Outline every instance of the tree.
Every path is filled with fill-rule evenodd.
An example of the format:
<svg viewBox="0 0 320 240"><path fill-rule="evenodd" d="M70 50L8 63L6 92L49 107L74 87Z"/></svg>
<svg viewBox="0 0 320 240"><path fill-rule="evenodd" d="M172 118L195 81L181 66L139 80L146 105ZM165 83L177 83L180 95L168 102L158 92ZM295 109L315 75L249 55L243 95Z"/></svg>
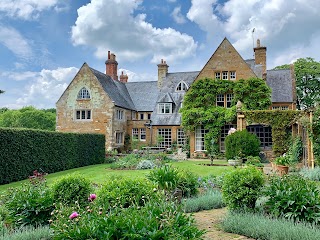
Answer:
<svg viewBox="0 0 320 240"><path fill-rule="evenodd" d="M0 94L4 93L6 91L0 90Z"/></svg>
<svg viewBox="0 0 320 240"><path fill-rule="evenodd" d="M313 58L307 57L309 58L301 58L297 60L294 64L295 73L296 79L297 101L298 109L306 109L311 108L320 103L320 62L315 61Z"/></svg>

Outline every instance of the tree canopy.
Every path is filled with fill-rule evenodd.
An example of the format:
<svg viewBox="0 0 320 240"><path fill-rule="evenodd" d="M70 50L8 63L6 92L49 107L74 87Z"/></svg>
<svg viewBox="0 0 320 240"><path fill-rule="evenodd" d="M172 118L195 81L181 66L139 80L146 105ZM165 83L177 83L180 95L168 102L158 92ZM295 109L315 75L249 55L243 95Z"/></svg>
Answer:
<svg viewBox="0 0 320 240"><path fill-rule="evenodd" d="M0 94L4 93L6 91L4 91L0 89Z"/></svg>

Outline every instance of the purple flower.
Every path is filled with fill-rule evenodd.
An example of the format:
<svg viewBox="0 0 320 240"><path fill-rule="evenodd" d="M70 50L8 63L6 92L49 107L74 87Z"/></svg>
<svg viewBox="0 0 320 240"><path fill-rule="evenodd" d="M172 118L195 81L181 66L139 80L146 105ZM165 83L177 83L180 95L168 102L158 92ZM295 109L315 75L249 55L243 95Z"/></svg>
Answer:
<svg viewBox="0 0 320 240"><path fill-rule="evenodd" d="M90 202L94 201L96 198L97 197L96 194L90 194L89 198L88 199Z"/></svg>
<svg viewBox="0 0 320 240"><path fill-rule="evenodd" d="M71 220L78 217L80 215L76 212L74 212L69 216L69 220L70 218Z"/></svg>

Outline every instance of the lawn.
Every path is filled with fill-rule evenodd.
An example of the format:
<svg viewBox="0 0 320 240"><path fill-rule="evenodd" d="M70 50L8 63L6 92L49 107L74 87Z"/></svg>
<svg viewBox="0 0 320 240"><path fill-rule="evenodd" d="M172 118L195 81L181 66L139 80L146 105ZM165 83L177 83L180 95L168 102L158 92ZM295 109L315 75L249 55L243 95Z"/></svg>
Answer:
<svg viewBox="0 0 320 240"><path fill-rule="evenodd" d="M150 170L114 170L109 168L111 164L100 164L78 168L50 174L46 176L48 184L52 184L55 180L67 174L77 172L85 176L91 180L95 183L101 183L105 182L107 178L114 177L125 177L136 178L143 177L148 174ZM220 175L223 173L233 168L229 166L208 166L200 165L206 163L210 163L210 160L203 159L199 160L190 159L186 161L176 162L170 163L174 166L180 169L188 170L200 176L216 175ZM4 185L0 185L0 192L2 192L9 187L15 187L28 180L25 180ZM227 161L223 160L215 160L214 163L219 164L227 164Z"/></svg>

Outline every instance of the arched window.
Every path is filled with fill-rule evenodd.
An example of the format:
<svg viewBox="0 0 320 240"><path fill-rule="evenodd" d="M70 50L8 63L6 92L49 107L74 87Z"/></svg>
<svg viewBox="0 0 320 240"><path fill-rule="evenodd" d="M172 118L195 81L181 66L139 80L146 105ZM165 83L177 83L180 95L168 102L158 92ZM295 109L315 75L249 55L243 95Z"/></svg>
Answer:
<svg viewBox="0 0 320 240"><path fill-rule="evenodd" d="M77 99L90 99L90 94L88 90L84 87L79 91Z"/></svg>
<svg viewBox="0 0 320 240"><path fill-rule="evenodd" d="M179 82L179 83L176 88L176 91L187 91L188 89L188 88L187 84L183 81Z"/></svg>

